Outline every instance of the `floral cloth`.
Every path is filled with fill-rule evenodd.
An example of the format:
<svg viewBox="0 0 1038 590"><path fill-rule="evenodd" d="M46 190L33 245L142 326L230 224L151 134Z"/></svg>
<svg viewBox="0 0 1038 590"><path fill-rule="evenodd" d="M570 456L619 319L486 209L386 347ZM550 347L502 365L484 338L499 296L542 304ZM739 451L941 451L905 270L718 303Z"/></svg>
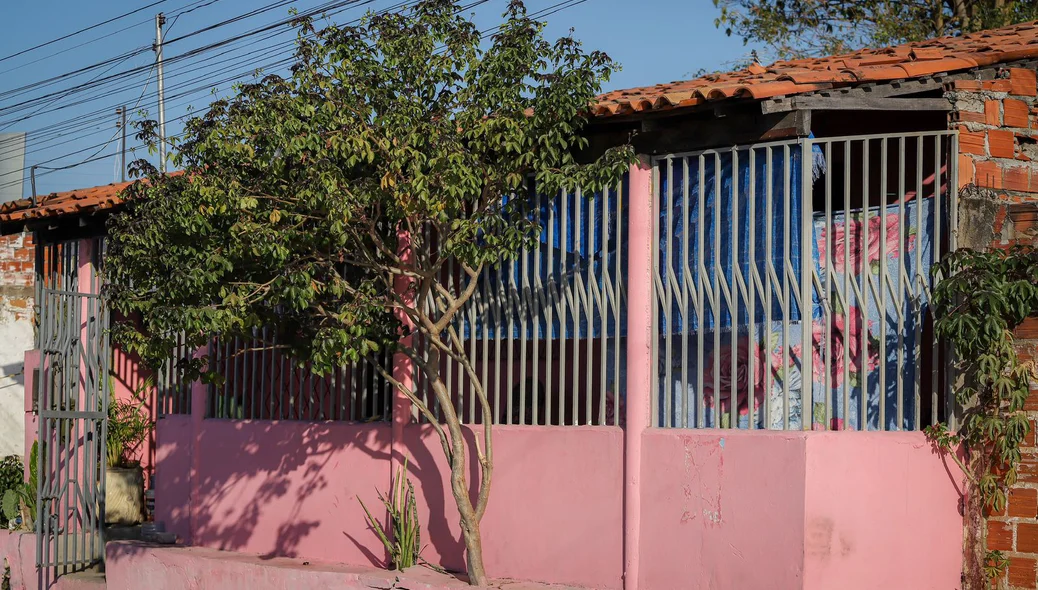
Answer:
<svg viewBox="0 0 1038 590"><path fill-rule="evenodd" d="M811 350L811 423L806 425L803 395L804 324L792 301L784 312L789 316L786 322L772 310L771 321L747 322L745 294L734 305L743 321L731 329L671 334L668 357L666 340L661 337L659 359L659 423L672 426L749 427L752 414L756 426L777 429L878 429L881 411L886 429L913 429L918 377L915 373L927 300L934 239L933 198L869 210L831 217L831 226L816 216L813 229L814 291L810 328ZM696 395L702 366L702 397ZM732 397L736 401L733 424ZM819 289L829 296L819 298ZM754 295L762 302L762 292Z"/></svg>

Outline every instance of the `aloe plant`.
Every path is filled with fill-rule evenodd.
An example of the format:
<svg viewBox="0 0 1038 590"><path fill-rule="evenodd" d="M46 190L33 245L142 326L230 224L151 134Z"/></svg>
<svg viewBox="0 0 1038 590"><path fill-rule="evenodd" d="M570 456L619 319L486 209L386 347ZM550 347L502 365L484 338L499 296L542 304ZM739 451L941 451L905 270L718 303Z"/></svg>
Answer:
<svg viewBox="0 0 1038 590"><path fill-rule="evenodd" d="M408 461L406 457L402 467L391 480L391 493L385 494L376 490L379 498L389 514L392 540L379 521L375 519L359 497L358 501L364 510L367 521L388 551L390 558L390 569L404 570L417 564L421 559L420 528L413 484L407 476Z"/></svg>

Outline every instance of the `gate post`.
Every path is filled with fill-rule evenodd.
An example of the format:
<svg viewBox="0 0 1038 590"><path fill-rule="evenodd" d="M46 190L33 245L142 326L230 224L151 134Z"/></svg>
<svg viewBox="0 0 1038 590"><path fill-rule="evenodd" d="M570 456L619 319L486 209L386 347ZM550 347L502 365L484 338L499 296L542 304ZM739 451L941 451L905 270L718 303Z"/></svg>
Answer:
<svg viewBox="0 0 1038 590"><path fill-rule="evenodd" d="M624 565L623 584L625 590L634 590L638 587L641 501L640 490L642 435L649 426L651 417L652 375L653 303L652 298L654 227L657 218L655 209L651 160L646 156L640 156L639 161L631 166L629 171L628 224L628 297L626 413L624 495Z"/></svg>

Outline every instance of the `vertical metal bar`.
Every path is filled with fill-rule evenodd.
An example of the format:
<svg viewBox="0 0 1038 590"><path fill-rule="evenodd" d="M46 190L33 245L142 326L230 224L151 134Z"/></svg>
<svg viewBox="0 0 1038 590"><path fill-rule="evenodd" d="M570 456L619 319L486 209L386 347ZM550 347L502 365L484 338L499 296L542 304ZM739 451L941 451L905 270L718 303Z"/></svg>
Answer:
<svg viewBox="0 0 1038 590"><path fill-rule="evenodd" d="M747 368L747 374L753 384L748 401L748 429L757 429L757 416L761 409L758 405L755 388L764 386L756 383L756 372L765 368L756 366L758 362L763 363L765 356L757 359L758 353L756 326L756 307L757 285L755 279L757 274L756 267L756 244L757 240L756 223L756 149L751 146L748 150L748 199L747 206L749 231L747 235L748 239L747 248L748 254L747 325L748 351ZM766 402L767 396L765 390L762 403Z"/></svg>
<svg viewBox="0 0 1038 590"><path fill-rule="evenodd" d="M720 383L722 310L721 301L721 282L723 278L723 272L721 268L721 246L722 220L721 216L722 196L722 168L719 153L713 152L714 171L713 234L714 238L712 275L713 299L715 303L713 311L714 317L714 344L711 358L713 379L714 405L714 427L721 427L723 411L720 398L722 393ZM730 397L729 403L735 403Z"/></svg>
<svg viewBox="0 0 1038 590"><path fill-rule="evenodd" d="M933 198L934 202L933 213L934 241L931 250L931 268L935 268L940 259L940 252L942 247L941 234L940 192L941 180L941 135L933 135L934 143L934 193ZM939 418L937 410L940 406L939 393L940 389L938 368L939 364L939 353L936 332L933 330L931 340L931 424L936 424ZM931 315L936 320L932 311L933 307L931 302ZM931 284L931 288L935 285Z"/></svg>
<svg viewBox="0 0 1038 590"><path fill-rule="evenodd" d="M600 271L602 292L607 294L600 308L600 315L598 327L600 336L599 349L599 382L600 380L598 418L594 423L600 425L606 425L606 398L608 394L607 356L608 352L608 322L610 306L610 299L608 295L611 291L608 266L609 262L608 250L609 232L609 206L611 189L605 188L602 192L600 211L602 222L602 230L599 237ZM614 407L618 408L619 398L618 390L614 396Z"/></svg>
<svg viewBox="0 0 1038 590"><path fill-rule="evenodd" d="M824 331L821 340L818 344L824 360L823 377L825 402L824 430L832 429L833 421L832 392L832 355L833 301L833 276L834 272L832 246L833 248L832 234L834 229L832 214L834 203L832 188L832 141L828 139L825 143L825 246L826 258L822 263L825 269L825 282L824 293L820 294L824 318Z"/></svg>
<svg viewBox="0 0 1038 590"><path fill-rule="evenodd" d="M843 344L841 352L841 365L843 369L842 381L844 402L843 407L845 423L845 428L851 428L850 420L851 388L849 377L850 367L849 353L850 349L850 336L848 328L852 325L850 302L851 296L851 277L855 270L851 265L851 243L858 238L851 232L851 193L852 143L849 139L844 144L844 208L843 212L844 232L844 259L845 263L843 279L844 279L843 332L840 337Z"/></svg>
<svg viewBox="0 0 1038 590"><path fill-rule="evenodd" d="M954 252L958 247L957 242L958 228L958 157L958 134L954 130L950 135L950 144L947 159L949 172L948 185L949 207L949 252ZM947 354L943 366L946 371L946 387L944 393L947 410L946 419L952 429L958 429L958 423L959 413L953 391L953 385L957 378L954 360L955 350L947 344L945 349Z"/></svg>
<svg viewBox="0 0 1038 590"><path fill-rule="evenodd" d="M588 425L594 424L592 417L593 395L593 370L594 356L593 352L596 296L593 288L594 284L593 262L595 253L595 218L594 214L596 199L596 193L592 193L581 202L581 212L586 211L587 230L585 234L585 245L584 258L586 266L586 324L584 336L586 340L585 379L585 418L584 423ZM574 371L579 372L579 368L574 366Z"/></svg>
<svg viewBox="0 0 1038 590"><path fill-rule="evenodd" d="M579 390L580 383L579 356L581 305L577 281L579 274L581 234L581 196L579 186L574 194L573 231L572 240L574 259L574 269L572 273L567 272L566 279L566 293L572 307L573 329L572 334L572 363L569 371L572 377L572 385L569 393L571 400L572 412L570 416L571 425L579 425Z"/></svg>
<svg viewBox="0 0 1038 590"><path fill-rule="evenodd" d="M905 231L906 222L905 215L906 183L907 172L905 155L906 139L903 135L898 141L898 202L897 229L898 233L897 282L896 304L899 308L896 319L897 343L896 384L896 418L897 422L896 431L905 429L904 402L904 369L905 365L904 344L904 308L906 287L905 279L908 275L905 265L905 259L907 253Z"/></svg>
<svg viewBox="0 0 1038 590"><path fill-rule="evenodd" d="M731 206L730 221L725 227L731 234L731 240L729 289L731 294L729 302L729 311L731 326L731 331L730 335L732 388L729 401L730 416L729 421L731 428L739 428L739 404L738 379L734 377L738 375L739 349L738 345L739 309L739 297L737 279L740 272L738 252L739 248L739 223L738 219L739 203L739 181L738 150L733 148L731 152ZM748 375L747 404L752 403L748 400L754 396L755 382L752 373Z"/></svg>
<svg viewBox="0 0 1038 590"><path fill-rule="evenodd" d="M533 290L531 294L530 302L533 308L532 333L532 373L531 382L536 389L531 392L532 414L530 418L532 424L539 424L541 388L539 380L541 327L541 302L544 292L541 276L541 236L543 232L541 225L541 213L542 197L540 191L534 191L534 199L533 214L536 218L537 228L537 239L534 244L533 254ZM545 391L545 403L550 406L549 397ZM546 368L549 373L550 368Z"/></svg>
<svg viewBox="0 0 1038 590"><path fill-rule="evenodd" d="M569 382L567 378L570 373L565 370L566 360L567 326L568 318L566 308L566 295L568 291L567 254L570 235L569 229L570 221L568 203L569 191L562 191L560 207L560 246L559 250L560 264L559 314L560 325L559 342L559 374L558 425L566 425L566 396L571 391Z"/></svg>
<svg viewBox="0 0 1038 590"><path fill-rule="evenodd" d="M921 242L916 248L916 267L912 273L912 281L916 295L916 303L914 311L916 330L913 343L914 353L914 385L916 385L916 428L918 431L922 423L923 401L923 323L926 317L923 307L923 294L926 288L928 277L923 274L923 245L922 241L925 235L923 231L923 206L924 202L923 185L924 150L923 137L919 135L916 139L916 234Z"/></svg>
<svg viewBox="0 0 1038 590"><path fill-rule="evenodd" d="M813 383L813 264L813 149L814 145L811 138L802 139L801 150L801 185L802 201L801 232L801 282L800 286L801 312L801 427L805 430L811 429L815 421L814 412Z"/></svg>
<svg viewBox="0 0 1038 590"><path fill-rule="evenodd" d="M688 310L689 290L689 282L691 278L688 273L689 243L689 187L690 183L688 161L687 157L681 157L682 171L682 244L682 298L684 309ZM683 428L689 427L688 421L689 411L688 342L689 328L691 324L691 313L686 312L682 318L681 343L681 388L682 406L681 417L678 425ZM672 216L675 208L671 207L668 214Z"/></svg>
<svg viewBox="0 0 1038 590"><path fill-rule="evenodd" d="M859 430L868 430L868 314L870 271L868 261L869 241L870 189L869 185L870 161L870 143L868 139L863 141L862 164L862 172L863 200L862 205L863 221L861 227L860 266L860 291L863 299L859 303L858 312L860 316L860 339L858 353L858 370L861 389L859 424Z"/></svg>
<svg viewBox="0 0 1038 590"><path fill-rule="evenodd" d="M880 175L879 206L878 213L880 234L879 253L879 297L876 303L880 319L879 366L879 373L877 385L877 400L879 413L878 422L878 429L882 431L887 429L886 416L886 334L887 314L886 299L887 282L886 245L887 233L886 210L887 206L888 156L888 137L883 137L880 141L881 154L880 159ZM868 332L868 321L863 323L863 330ZM866 351L866 360L869 352Z"/></svg>
<svg viewBox="0 0 1038 590"><path fill-rule="evenodd" d="M661 218L666 221L666 231L664 241L664 247L665 257L660 268L666 267L666 275L663 281L664 291L664 311L663 316L666 331L663 335L665 345L664 368L664 394L663 425L667 427L675 427L675 421L672 414L673 408L673 381L672 376L673 358L672 341L673 327L678 320L674 315L673 292L671 277L674 272L673 229L673 216L676 210L673 205L674 185L673 162L672 158L667 158L666 163L667 184L665 194L660 195L660 205L665 213Z"/></svg>
<svg viewBox="0 0 1038 590"><path fill-rule="evenodd" d="M613 276L615 297L613 310L614 318L613 346L614 362L613 370L614 388L614 406L613 426L619 426L620 413L621 391L625 386L620 381L620 366L621 362L620 347L622 329L620 311L622 304L622 295L623 279L621 267L622 257L620 253L625 250L626 246L623 242L623 235L622 226L625 213L623 184L622 181L617 190L616 199L616 222L615 233L616 253L613 258L615 267ZM651 399L656 399L657 395L651 395ZM653 342L657 340L654 335ZM654 172L653 176L659 176Z"/></svg>
<svg viewBox="0 0 1038 590"><path fill-rule="evenodd" d="M792 195L791 194L791 167L790 148L789 144L783 144L783 246L782 299L783 303L782 342L781 362L783 369L783 426L787 431L790 427L790 395L789 380L785 370L789 365L790 344L789 339L789 330L791 319L790 283L792 278L787 271L791 247L791 231L790 224ZM801 305L801 320L804 321L804 311ZM801 395L801 401L803 406L803 389ZM807 377L803 376L801 382Z"/></svg>
<svg viewBox="0 0 1038 590"><path fill-rule="evenodd" d="M554 260L554 255L556 239L555 224L558 218L555 212L558 195L548 203L547 244L547 279L545 288L547 300L546 311L546 363L545 374L546 382L545 423L549 425L553 424L552 413L553 409L552 384L554 356L553 351L553 343L559 332L555 331L554 320L554 309L557 304L557 282L559 278L555 271ZM565 383L562 373L564 362L560 362L558 387L560 400L564 395ZM560 425L562 413L560 412Z"/></svg>
<svg viewBox="0 0 1038 590"><path fill-rule="evenodd" d="M697 389L698 407L697 418L700 429L710 425L705 419L704 350L704 335L706 323L704 281L710 280L705 265L705 241L706 231L705 224L705 210L707 205L705 167L706 169L706 159L704 153L698 156L698 174L697 239L697 294L699 310L697 332ZM714 347L711 357L711 364L717 356L719 347L718 337L719 327L717 301L716 295L711 304L711 312L714 319L714 330L715 334ZM720 410L719 389L716 367L714 369L713 397L714 419L712 426L716 427L720 425L717 416ZM715 208L717 198L715 193ZM715 252L720 250L715 247Z"/></svg>

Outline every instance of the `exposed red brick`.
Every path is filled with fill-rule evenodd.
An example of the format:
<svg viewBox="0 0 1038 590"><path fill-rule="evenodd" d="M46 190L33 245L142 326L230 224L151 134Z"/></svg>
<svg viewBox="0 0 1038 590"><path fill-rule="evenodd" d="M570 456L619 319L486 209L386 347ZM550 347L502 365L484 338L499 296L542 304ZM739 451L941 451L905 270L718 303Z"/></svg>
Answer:
<svg viewBox="0 0 1038 590"><path fill-rule="evenodd" d="M1013 550L1013 539L1012 524L994 520L988 520L987 546L989 550L994 550L1009 551Z"/></svg>
<svg viewBox="0 0 1038 590"><path fill-rule="evenodd" d="M999 126L1002 124L1001 109L1001 101L995 100L986 100L984 105L985 123L994 126Z"/></svg>
<svg viewBox="0 0 1038 590"><path fill-rule="evenodd" d="M956 80L952 82L951 87L953 90L968 91L978 91L982 90L982 85L980 81L976 80Z"/></svg>
<svg viewBox="0 0 1038 590"><path fill-rule="evenodd" d="M965 122L987 124L988 122L985 114L968 111L957 111L953 113L952 121L959 122Z"/></svg>
<svg viewBox="0 0 1038 590"><path fill-rule="evenodd" d="M1003 116L1003 124L1007 127L1012 127L1027 128L1029 125L1029 107L1025 102L1015 99L1006 99L1002 102Z"/></svg>
<svg viewBox="0 0 1038 590"><path fill-rule="evenodd" d="M988 133L988 149L992 157L1009 158L1013 158L1015 154L1015 136L1011 131L1003 130L990 130Z"/></svg>
<svg viewBox="0 0 1038 590"><path fill-rule="evenodd" d="M1003 188L1009 190L1025 192L1030 191L1029 172L1029 168L1025 166L1007 167L1003 169Z"/></svg>
<svg viewBox="0 0 1038 590"><path fill-rule="evenodd" d="M987 155L985 147L985 132L973 132L965 130L960 130L959 135L959 142L960 152L965 153L969 153L979 155Z"/></svg>
<svg viewBox="0 0 1038 590"><path fill-rule="evenodd" d="M1036 425L1034 421L1030 421L1030 427L1028 432L1025 436L1022 446L1025 450L1034 450L1036 446Z"/></svg>
<svg viewBox="0 0 1038 590"><path fill-rule="evenodd" d="M1026 319L1015 329L1014 334L1017 340L1038 340L1038 318L1034 317L1030 317Z"/></svg>
<svg viewBox="0 0 1038 590"><path fill-rule="evenodd" d="M988 80L983 82L982 85L983 90L994 92L1009 92L1012 90L1012 86L1009 80L1003 79L996 79L994 80Z"/></svg>
<svg viewBox="0 0 1038 590"><path fill-rule="evenodd" d="M977 186L998 189L1003 188L1002 172L1001 168L996 162L990 161L977 161L975 164L975 182Z"/></svg>
<svg viewBox="0 0 1038 590"><path fill-rule="evenodd" d="M1038 490L1030 488L1015 488L1010 490L1009 494L1007 514L1010 517L1038 518Z"/></svg>
<svg viewBox="0 0 1038 590"><path fill-rule="evenodd" d="M1038 523L1030 522L1019 522L1017 526L1016 550L1019 552L1030 553L1038 553Z"/></svg>
<svg viewBox="0 0 1038 590"><path fill-rule="evenodd" d="M1032 70L1020 68L1010 68L1010 73L1011 93L1015 95L1026 96L1038 96L1038 83L1036 83L1036 72Z"/></svg>
<svg viewBox="0 0 1038 590"><path fill-rule="evenodd" d="M1008 573L1008 582L1010 586L1033 589L1038 578L1038 563L1035 559L1023 557L1017 557L1015 556L1010 558Z"/></svg>
<svg viewBox="0 0 1038 590"><path fill-rule="evenodd" d="M1027 453L1022 455L1017 471L1018 479L1019 483L1038 483L1038 455ZM1027 403L1034 404L1029 400L1036 395L1033 391L1028 399ZM1025 403L1025 411L1032 411L1027 408Z"/></svg>
<svg viewBox="0 0 1038 590"><path fill-rule="evenodd" d="M974 163L973 159L968 156L961 154L958 155L959 164L959 173L958 178L960 187L974 183L975 177Z"/></svg>

